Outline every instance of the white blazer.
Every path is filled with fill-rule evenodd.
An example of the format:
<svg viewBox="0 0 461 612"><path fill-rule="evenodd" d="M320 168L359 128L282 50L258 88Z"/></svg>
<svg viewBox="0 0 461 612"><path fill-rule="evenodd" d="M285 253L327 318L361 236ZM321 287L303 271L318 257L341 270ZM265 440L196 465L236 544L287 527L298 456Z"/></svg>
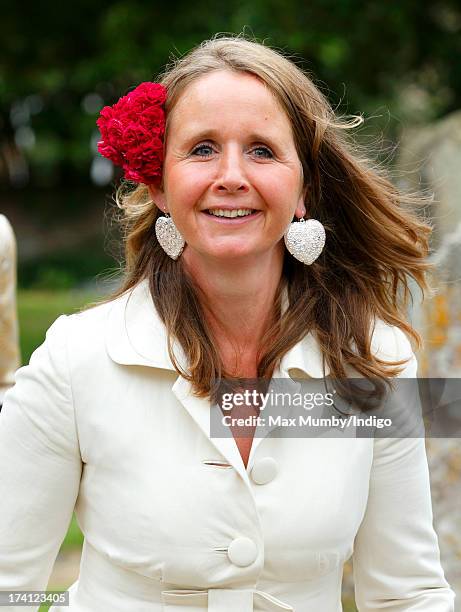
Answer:
<svg viewBox="0 0 461 612"><path fill-rule="evenodd" d="M353 554L356 599L359 611L453 612L455 599L441 568L437 536L433 528L429 477L424 438L260 438L255 438L246 470L233 438L210 438L209 423L210 402L192 396L190 384L175 372L168 357L165 331L151 300L146 280L116 300L78 314L60 316L48 330L45 342L33 353L29 365L18 369L15 386L7 392L0 422L0 590L45 589L74 509L85 538L79 578L70 588L70 608L54 606L53 612L251 612L255 611L340 612L343 563ZM285 355L275 376L286 377L299 370L314 378L323 377L321 352L310 334ZM373 351L387 359L413 356L403 375L415 377L417 364L408 341L401 331L377 321L373 337Z"/></svg>

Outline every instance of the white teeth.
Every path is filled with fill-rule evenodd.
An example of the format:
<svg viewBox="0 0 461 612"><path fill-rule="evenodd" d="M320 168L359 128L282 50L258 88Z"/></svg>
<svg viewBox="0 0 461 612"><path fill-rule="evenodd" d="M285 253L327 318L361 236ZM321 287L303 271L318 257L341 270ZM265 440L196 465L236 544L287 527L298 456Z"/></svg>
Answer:
<svg viewBox="0 0 461 612"><path fill-rule="evenodd" d="M254 211L251 209L238 209L230 210L217 209L207 211L216 216L222 216L230 218L240 216L246 216L252 213Z"/></svg>

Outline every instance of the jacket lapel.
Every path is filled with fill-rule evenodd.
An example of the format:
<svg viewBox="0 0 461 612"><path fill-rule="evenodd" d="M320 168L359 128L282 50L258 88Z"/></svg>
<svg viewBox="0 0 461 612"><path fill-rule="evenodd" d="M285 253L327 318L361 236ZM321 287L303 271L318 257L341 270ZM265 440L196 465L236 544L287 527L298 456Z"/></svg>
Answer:
<svg viewBox="0 0 461 612"><path fill-rule="evenodd" d="M168 354L166 329L155 308L149 290L148 280L144 279L131 290L114 300L108 314L105 336L106 350L113 361L125 365L141 365L171 370L175 370ZM175 344L174 349L181 366L185 366L185 358L180 344Z"/></svg>
<svg viewBox="0 0 461 612"><path fill-rule="evenodd" d="M166 329L155 308L150 294L148 280L144 279L132 289L113 301L108 315L105 336L106 349L111 359L117 363L124 365L137 365L171 370L175 370L168 354ZM210 401L192 395L192 386L186 379L179 375L171 390L206 436L241 476L249 486L248 472L244 465L236 444L231 434L227 437L217 438L210 435ZM273 377L291 380L290 374L295 377L321 378L329 373L327 365L323 370L322 354L313 335L309 333L284 355ZM255 432L247 469L251 469L256 451L261 442L273 428L263 430L259 426ZM186 359L180 344L176 342L173 345L175 355L181 367L186 369Z"/></svg>
<svg viewBox="0 0 461 612"><path fill-rule="evenodd" d="M210 435L210 404L209 400L192 395L192 386L187 380L180 376L178 378L172 387L172 391L194 420L206 436L220 453L224 456L228 463L234 467L245 482L250 485L247 471L245 467L237 446L230 431L228 437L218 438Z"/></svg>

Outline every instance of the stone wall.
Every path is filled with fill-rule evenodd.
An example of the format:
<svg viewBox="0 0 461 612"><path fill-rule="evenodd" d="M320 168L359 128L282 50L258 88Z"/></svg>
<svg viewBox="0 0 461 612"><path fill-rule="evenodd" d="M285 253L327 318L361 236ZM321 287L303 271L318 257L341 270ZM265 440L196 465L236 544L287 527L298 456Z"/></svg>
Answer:
<svg viewBox="0 0 461 612"><path fill-rule="evenodd" d="M404 132L401 143L398 168L403 174L402 186L411 190L427 189L435 195L428 214L434 227L429 261L435 265L429 279L435 293L423 302L417 299L420 293L414 292L415 300L410 316L412 323L423 336L424 346L417 354L419 366L418 376L424 378L461 378L461 110L431 125ZM461 440L459 435L451 438L432 438L428 436L426 440L433 502L434 524L439 537L442 564L447 578L457 594L457 609L461 609Z"/></svg>

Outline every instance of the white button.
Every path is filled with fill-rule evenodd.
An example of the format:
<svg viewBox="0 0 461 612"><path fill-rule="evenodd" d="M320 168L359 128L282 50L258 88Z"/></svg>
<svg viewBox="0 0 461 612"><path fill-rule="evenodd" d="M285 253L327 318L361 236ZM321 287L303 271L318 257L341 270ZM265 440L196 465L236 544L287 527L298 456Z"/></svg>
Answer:
<svg viewBox="0 0 461 612"><path fill-rule="evenodd" d="M241 567L245 567L251 564L256 560L258 552L255 543L250 539L246 537L239 537L232 541L228 548L228 559L235 565Z"/></svg>
<svg viewBox="0 0 461 612"><path fill-rule="evenodd" d="M274 479L277 474L278 468L277 462L271 457L266 457L256 460L251 471L251 476L254 482L261 485L270 482Z"/></svg>

